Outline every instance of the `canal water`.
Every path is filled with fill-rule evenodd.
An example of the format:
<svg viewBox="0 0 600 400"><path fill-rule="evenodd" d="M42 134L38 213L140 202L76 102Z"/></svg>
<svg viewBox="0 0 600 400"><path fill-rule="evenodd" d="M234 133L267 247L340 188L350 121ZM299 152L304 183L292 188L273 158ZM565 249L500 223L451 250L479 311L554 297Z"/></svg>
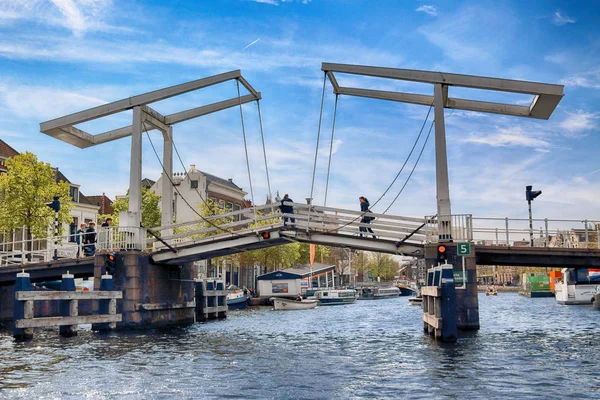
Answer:
<svg viewBox="0 0 600 400"><path fill-rule="evenodd" d="M600 399L600 311L584 306L560 306L551 298L529 299L510 293L499 293L497 297L480 296L481 331L462 336L455 345L438 345L422 332L421 307L407 305L407 297L377 301L360 301L353 305L297 311L273 311L266 307L231 312L226 320L172 330L100 334L83 329L76 338L61 339L56 331L39 332L32 342L14 343L9 331L0 331L0 399L340 399L440 399L444 398L507 399Z"/></svg>

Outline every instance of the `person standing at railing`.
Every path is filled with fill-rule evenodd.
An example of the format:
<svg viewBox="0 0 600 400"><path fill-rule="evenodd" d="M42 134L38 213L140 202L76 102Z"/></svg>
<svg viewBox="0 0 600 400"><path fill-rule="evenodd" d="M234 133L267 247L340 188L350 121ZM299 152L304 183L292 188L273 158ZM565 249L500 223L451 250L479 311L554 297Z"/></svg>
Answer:
<svg viewBox="0 0 600 400"><path fill-rule="evenodd" d="M282 200L281 199L281 204L280 209L282 214L292 214L294 213L294 209L293 205L290 205L294 202L293 201L289 196L288 194L285 194ZM289 221L291 222L290 227L295 230L295 218L291 217L284 216L283 218L284 222L284 229L285 227L287 230L288 222Z"/></svg>
<svg viewBox="0 0 600 400"><path fill-rule="evenodd" d="M96 233L95 228L95 222L90 222L85 234L84 239L85 246L84 247L84 254L87 256L94 256L95 252Z"/></svg>
<svg viewBox="0 0 600 400"><path fill-rule="evenodd" d="M87 224L83 223L81 225L80 223L80 227L81 228L76 231L76 242L78 246L77 254L77 258L79 258L80 254L81 246L85 241L84 239L86 230L87 228Z"/></svg>
<svg viewBox="0 0 600 400"><path fill-rule="evenodd" d="M363 196L360 196L359 198L361 210L362 213L372 212L369 208L370 204L367 198ZM366 224L370 224L374 217L363 215L362 219L361 219L360 223ZM359 229L361 233L360 232L360 237L364 237L363 236L362 232L367 232L374 233L372 229L369 227L362 227L362 225ZM373 235L373 238L376 239L376 235Z"/></svg>

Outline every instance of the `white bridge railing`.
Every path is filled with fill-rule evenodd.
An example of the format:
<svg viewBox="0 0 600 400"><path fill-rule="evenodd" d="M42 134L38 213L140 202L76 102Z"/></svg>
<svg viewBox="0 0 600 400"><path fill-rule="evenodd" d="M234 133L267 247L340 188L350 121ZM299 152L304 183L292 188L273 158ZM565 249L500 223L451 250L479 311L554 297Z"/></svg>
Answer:
<svg viewBox="0 0 600 400"><path fill-rule="evenodd" d="M100 229L92 234L88 232L58 236L52 236L44 238L27 238L27 234L22 232L17 235L3 234L4 239L9 235L11 239L0 242L0 267L9 267L32 263L47 262L57 259L75 259L93 255L96 251L115 251L133 249L142 250L146 248L146 230L139 227L109 227Z"/></svg>
<svg viewBox="0 0 600 400"><path fill-rule="evenodd" d="M428 228L427 242L438 242L442 238L450 237L454 241L468 241L480 244L502 246L530 246L531 242L529 222L528 218L513 218L475 217L469 214L462 215L436 216L426 217ZM533 247L586 248L600 248L600 219L539 219L532 219L533 225Z"/></svg>

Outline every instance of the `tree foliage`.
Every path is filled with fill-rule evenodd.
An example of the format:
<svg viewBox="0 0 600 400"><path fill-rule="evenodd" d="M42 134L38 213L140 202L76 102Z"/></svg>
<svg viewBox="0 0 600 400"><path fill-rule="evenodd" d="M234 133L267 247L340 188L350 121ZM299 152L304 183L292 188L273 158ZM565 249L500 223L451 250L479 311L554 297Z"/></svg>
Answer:
<svg viewBox="0 0 600 400"><path fill-rule="evenodd" d="M159 206L161 198L162 197L146 187L142 187L142 203L141 207L142 217L142 223L144 227L149 228L160 226L161 222L161 211ZM119 221L119 213L127 211L129 207L129 191L124 198L116 199L113 203L114 213L111 215L103 215L99 216L99 220L103 220L107 217L111 217L113 220L113 225L118 225Z"/></svg>
<svg viewBox="0 0 600 400"><path fill-rule="evenodd" d="M26 227L32 236L39 237L47 236L55 218L55 212L45 204L52 201L54 196L58 196L61 204L58 214L59 226L59 235L62 235L62 224L73 222L69 212L73 207L69 191L69 184L63 181L56 183L56 171L47 163L38 161L37 156L30 152L26 152L10 158L6 160L7 174L0 174L0 230L7 231L12 231L17 228Z"/></svg>
<svg viewBox="0 0 600 400"><path fill-rule="evenodd" d="M373 278L379 277L385 280L392 280L398 273L399 263L393 259L391 255L382 253L371 252L369 255L369 259L367 263L368 271Z"/></svg>

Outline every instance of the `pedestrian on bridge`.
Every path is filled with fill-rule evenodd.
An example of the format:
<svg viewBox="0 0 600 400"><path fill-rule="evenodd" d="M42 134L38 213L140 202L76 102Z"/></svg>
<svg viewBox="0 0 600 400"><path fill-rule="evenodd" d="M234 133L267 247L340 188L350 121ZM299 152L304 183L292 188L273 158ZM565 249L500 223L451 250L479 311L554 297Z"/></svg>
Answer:
<svg viewBox="0 0 600 400"><path fill-rule="evenodd" d="M80 254L81 246L79 245L85 243L85 233L87 229L87 225L86 223L82 223L81 225L80 223L80 227L81 228L76 231L76 239L75 239L78 246L77 254L77 258L79 258Z"/></svg>
<svg viewBox="0 0 600 400"><path fill-rule="evenodd" d="M361 210L362 213L372 212L369 208L370 204L367 198L363 196L360 196L359 198ZM361 219L360 223L365 224L370 224L374 217L363 215ZM361 233L359 237L363 237L362 231L363 232L367 232L374 233L372 229L369 227L362 227L362 225L359 229ZM376 239L376 235L373 235L373 238Z"/></svg>
<svg viewBox="0 0 600 400"><path fill-rule="evenodd" d="M294 209L293 205L290 205L294 202L293 201L289 196L288 194L285 194L281 202L280 210L282 214L292 214L294 213ZM289 220L291 222L290 227L295 230L295 218L291 217L284 216L283 218L284 222L284 228L287 229L288 223Z"/></svg>
<svg viewBox="0 0 600 400"><path fill-rule="evenodd" d="M92 220L89 225L84 236L84 252L85 256L94 256L95 252L96 233L95 228L95 224Z"/></svg>

